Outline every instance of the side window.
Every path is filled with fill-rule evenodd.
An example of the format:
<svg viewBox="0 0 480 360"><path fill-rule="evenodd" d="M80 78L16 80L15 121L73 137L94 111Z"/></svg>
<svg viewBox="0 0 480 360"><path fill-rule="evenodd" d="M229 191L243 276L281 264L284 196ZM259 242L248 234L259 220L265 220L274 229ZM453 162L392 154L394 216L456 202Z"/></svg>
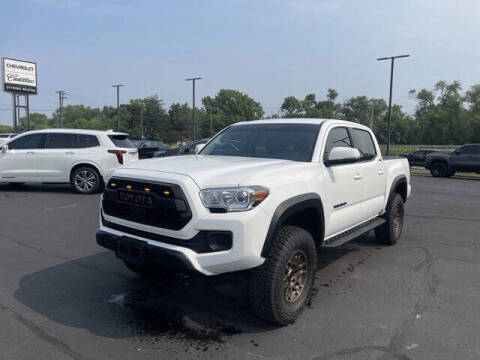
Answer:
<svg viewBox="0 0 480 360"><path fill-rule="evenodd" d="M325 160L328 159L328 156L331 150L336 147L352 147L352 144L347 128L343 127L337 127L332 129L328 135L326 142L324 157Z"/></svg>
<svg viewBox="0 0 480 360"><path fill-rule="evenodd" d="M23 136L9 143L8 142L9 149L15 149L19 150L28 149L38 149L43 148L44 136L44 134L33 134L29 135Z"/></svg>
<svg viewBox="0 0 480 360"><path fill-rule="evenodd" d="M460 152L461 154L472 155L480 155L480 145L472 145L468 146L465 146L461 148Z"/></svg>
<svg viewBox="0 0 480 360"><path fill-rule="evenodd" d="M49 133L46 135L45 146L46 149L69 149L78 147L77 138L76 134L56 133Z"/></svg>
<svg viewBox="0 0 480 360"><path fill-rule="evenodd" d="M364 160L370 160L375 158L377 153L374 142L369 132L367 131L353 128L352 131L355 143L356 148L360 151L362 155Z"/></svg>
<svg viewBox="0 0 480 360"><path fill-rule="evenodd" d="M101 146L97 137L93 135L89 135L79 134L78 137L79 147L82 148L88 148L92 147Z"/></svg>

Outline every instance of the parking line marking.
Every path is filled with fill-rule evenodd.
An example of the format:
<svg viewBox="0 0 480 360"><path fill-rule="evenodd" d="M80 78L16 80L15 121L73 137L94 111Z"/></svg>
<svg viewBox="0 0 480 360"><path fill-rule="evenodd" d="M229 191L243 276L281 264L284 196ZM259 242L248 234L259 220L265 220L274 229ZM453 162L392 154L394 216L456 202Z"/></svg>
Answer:
<svg viewBox="0 0 480 360"><path fill-rule="evenodd" d="M47 211L51 211L63 209L72 208L77 207L79 205L76 203L71 204L62 206L48 208L44 209Z"/></svg>

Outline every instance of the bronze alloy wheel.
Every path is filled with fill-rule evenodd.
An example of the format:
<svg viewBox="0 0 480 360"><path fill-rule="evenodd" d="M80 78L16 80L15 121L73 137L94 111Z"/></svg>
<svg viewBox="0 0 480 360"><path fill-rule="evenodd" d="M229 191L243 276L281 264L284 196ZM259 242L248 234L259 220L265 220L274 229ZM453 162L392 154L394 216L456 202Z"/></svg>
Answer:
<svg viewBox="0 0 480 360"><path fill-rule="evenodd" d="M288 303L292 303L296 301L300 296L305 286L307 275L308 268L307 261L307 257L303 251L296 251L290 258L287 264L285 271L284 282L284 286L283 291L285 299Z"/></svg>
<svg viewBox="0 0 480 360"><path fill-rule="evenodd" d="M399 237L402 231L403 225L403 210L401 204L398 204L394 210L395 212L393 216L392 223L392 229L395 236L395 237Z"/></svg>

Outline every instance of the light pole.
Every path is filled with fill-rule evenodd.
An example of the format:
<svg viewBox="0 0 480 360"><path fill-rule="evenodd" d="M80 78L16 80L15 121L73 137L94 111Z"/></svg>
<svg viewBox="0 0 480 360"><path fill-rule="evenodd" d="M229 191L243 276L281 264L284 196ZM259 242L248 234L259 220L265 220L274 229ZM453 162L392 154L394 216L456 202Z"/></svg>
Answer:
<svg viewBox="0 0 480 360"><path fill-rule="evenodd" d="M119 131L120 127L120 122L119 113L119 88L125 85L120 84L116 84L111 86L116 88L116 100L117 118L117 131Z"/></svg>
<svg viewBox="0 0 480 360"><path fill-rule="evenodd" d="M370 106L371 110L370 127L372 130L373 132L374 118L374 105L373 101L371 101Z"/></svg>
<svg viewBox="0 0 480 360"><path fill-rule="evenodd" d="M57 91L55 92L58 93L59 97L59 108L60 124L60 128L63 128L63 102L66 98L66 92L62 90Z"/></svg>
<svg viewBox="0 0 480 360"><path fill-rule="evenodd" d="M388 113L388 120L387 141L387 145L386 154L388 157L389 153L390 142L391 128L391 117L392 97L393 79L394 63L395 59L400 58L410 57L409 53L404 55L402 55L387 57L377 58L377 61L390 60L391 60L390 82L389 100Z"/></svg>
<svg viewBox="0 0 480 360"><path fill-rule="evenodd" d="M196 80L200 80L203 78L199 77L196 77L192 78L184 79L187 81L192 81L192 90L193 94L192 105L192 112L193 130L193 141L197 140L196 139L196 129L195 110L195 84Z"/></svg>

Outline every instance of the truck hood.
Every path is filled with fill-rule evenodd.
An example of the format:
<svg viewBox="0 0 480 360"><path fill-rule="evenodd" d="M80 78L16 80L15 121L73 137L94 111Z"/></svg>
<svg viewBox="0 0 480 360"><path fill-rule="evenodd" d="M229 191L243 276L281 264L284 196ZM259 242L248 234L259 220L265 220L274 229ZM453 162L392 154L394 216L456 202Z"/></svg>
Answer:
<svg viewBox="0 0 480 360"><path fill-rule="evenodd" d="M178 156L163 158L159 158L137 161L121 167L122 172L132 170L157 171L157 172L178 174L188 176L194 180L201 189L206 188L226 186L255 185L264 185L256 182L261 181L262 175L270 175L281 169L281 172L288 173L298 166L305 166L305 163L296 162L287 160L277 159L253 158L224 156L202 155L189 155L185 156ZM242 182L254 180L255 183L247 184Z"/></svg>

